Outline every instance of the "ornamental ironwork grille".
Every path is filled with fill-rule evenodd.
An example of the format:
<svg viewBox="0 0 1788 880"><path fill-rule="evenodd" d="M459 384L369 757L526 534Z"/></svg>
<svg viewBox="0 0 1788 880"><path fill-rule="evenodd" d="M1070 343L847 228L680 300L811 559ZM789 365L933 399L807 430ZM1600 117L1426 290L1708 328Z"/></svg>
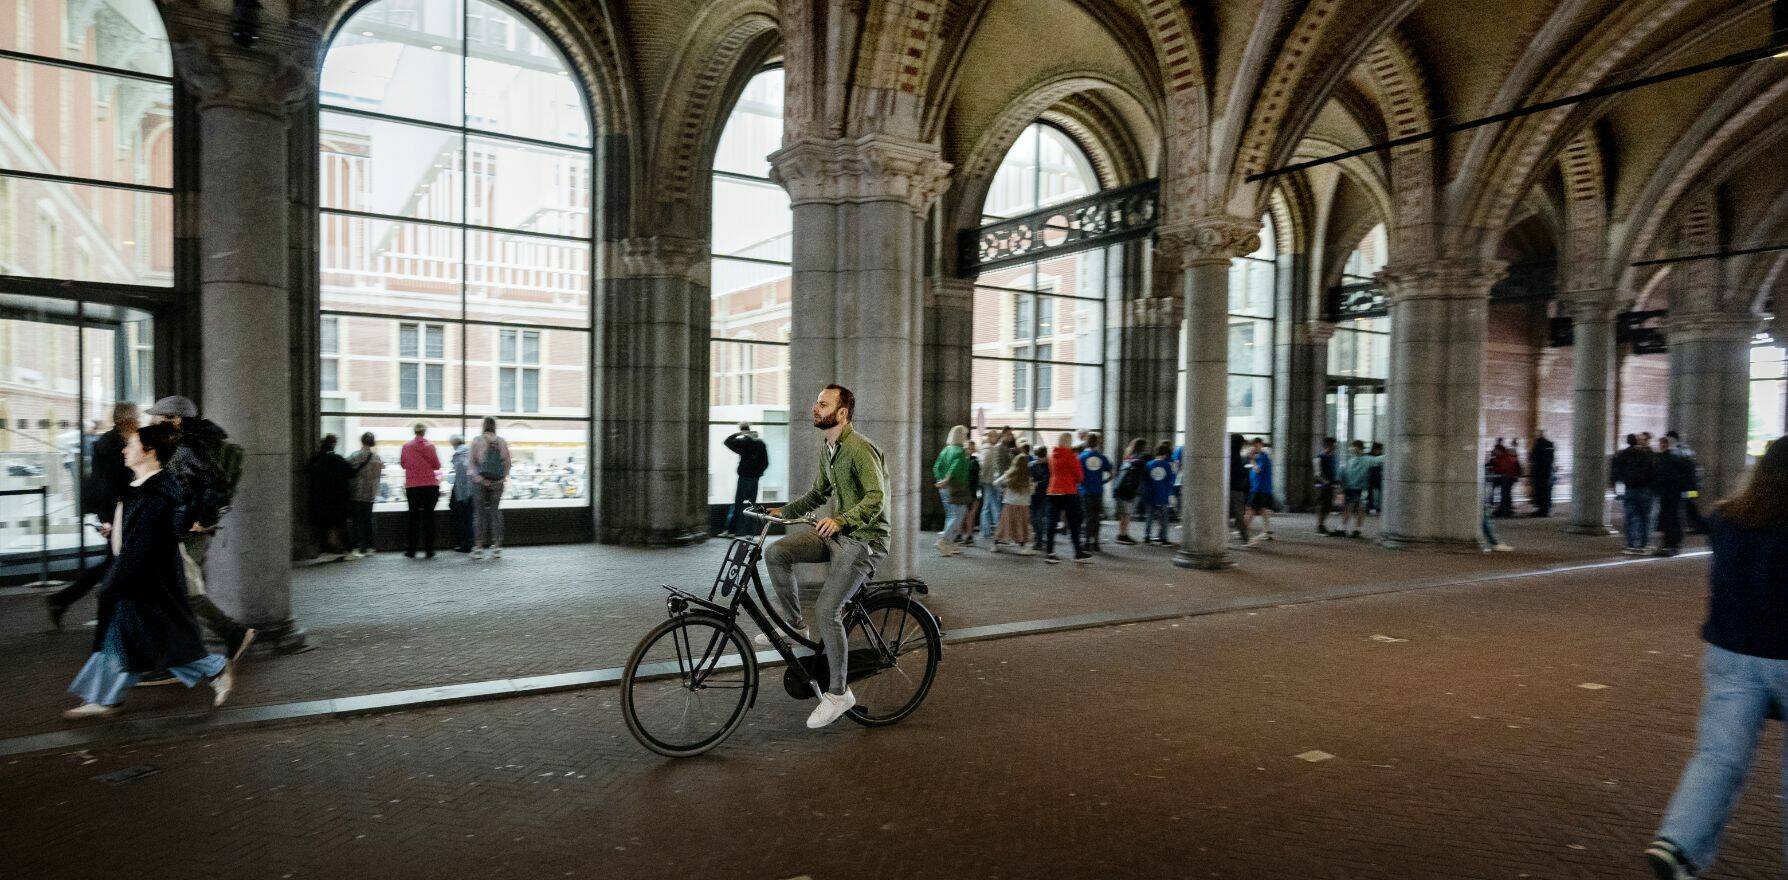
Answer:
<svg viewBox="0 0 1788 880"><path fill-rule="evenodd" d="M1149 235L1157 224L1158 181L1153 179L1045 208L1031 214L962 231L959 241L959 261L962 277L974 277L977 273L1018 263L1065 255Z"/></svg>
<svg viewBox="0 0 1788 880"><path fill-rule="evenodd" d="M1384 287L1375 281L1334 286L1330 289L1326 305L1326 321L1337 322L1351 319L1383 317L1389 314L1388 299Z"/></svg>

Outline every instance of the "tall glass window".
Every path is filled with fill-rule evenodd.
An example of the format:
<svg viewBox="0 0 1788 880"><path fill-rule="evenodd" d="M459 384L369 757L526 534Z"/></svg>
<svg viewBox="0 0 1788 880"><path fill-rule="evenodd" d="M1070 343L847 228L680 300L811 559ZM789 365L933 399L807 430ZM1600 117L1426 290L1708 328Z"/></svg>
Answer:
<svg viewBox="0 0 1788 880"><path fill-rule="evenodd" d="M973 301L972 425L977 435L988 429L1010 427L1029 434L1034 442L1053 443L1057 431L1103 430L1105 307L1108 292L1119 288L1123 270L1122 244L982 271L977 278ZM1095 193L1101 186L1084 151L1064 131L1043 123L1033 123L1023 131L998 168L982 210L984 223L1012 218Z"/></svg>
<svg viewBox="0 0 1788 880"><path fill-rule="evenodd" d="M1229 280L1227 407L1227 431L1252 436L1270 436L1273 429L1274 349L1278 275L1276 228L1269 213L1261 217L1260 246L1254 252L1231 261ZM1179 353L1176 423L1177 442L1183 442L1186 419L1184 389L1189 343L1189 329L1182 323Z"/></svg>
<svg viewBox="0 0 1788 880"><path fill-rule="evenodd" d="M770 68L752 77L731 112L717 146L712 174L709 456L708 498L712 505L732 502L738 458L723 442L743 424L749 424L770 448L770 467L759 483L759 500L779 501L788 499L787 450L789 433L788 344L791 321L792 213L786 191L769 179L768 154L782 146L784 75L780 68Z"/></svg>
<svg viewBox="0 0 1788 880"><path fill-rule="evenodd" d="M0 490L29 494L0 495L0 575L36 576L37 555L47 547L53 557L72 558L82 546L97 555L103 542L82 524L94 442L110 425L115 402L146 402L154 396L154 327L149 313L86 301L89 285L134 286L146 300L166 300L173 283L173 146L171 56L154 0L12 0L0 4ZM24 287L46 295L24 295Z"/></svg>
<svg viewBox="0 0 1788 880"><path fill-rule="evenodd" d="M402 499L402 474L395 459L414 422L424 422L446 462L450 433L475 434L483 416L495 416L516 457L505 500L511 506L567 506L588 504L592 298L593 158L590 114L580 86L558 48L530 19L495 0L378 0L359 9L338 31L321 74L320 150L323 427L354 449L357 435L370 430L388 464L381 500L394 506Z"/></svg>
<svg viewBox="0 0 1788 880"><path fill-rule="evenodd" d="M1327 403L1329 431L1344 444L1356 439L1369 444L1383 439L1383 427L1388 405L1386 390L1389 372L1390 317L1381 316L1346 319L1337 323L1329 345L1327 370L1328 378ZM1384 224L1377 224L1362 240L1350 255L1344 267L1341 282L1343 286L1376 284L1374 275L1383 268L1388 258L1388 238Z"/></svg>
<svg viewBox="0 0 1788 880"><path fill-rule="evenodd" d="M1754 458L1762 455L1766 444L1784 435L1785 409L1788 409L1788 367L1785 363L1784 350L1770 334L1759 334L1751 351L1751 376L1748 427L1748 454Z"/></svg>

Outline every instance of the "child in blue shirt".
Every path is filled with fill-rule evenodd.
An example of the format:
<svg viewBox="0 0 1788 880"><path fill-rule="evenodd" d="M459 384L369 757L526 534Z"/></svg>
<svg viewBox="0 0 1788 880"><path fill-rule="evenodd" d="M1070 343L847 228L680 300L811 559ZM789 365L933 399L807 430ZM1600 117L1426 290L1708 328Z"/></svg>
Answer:
<svg viewBox="0 0 1788 880"><path fill-rule="evenodd" d="M1113 462L1100 451L1100 437L1097 433L1088 435L1085 450L1078 456L1083 472L1080 490L1086 534L1085 549L1091 552L1101 552L1099 536L1101 532L1105 486L1113 473Z"/></svg>
<svg viewBox="0 0 1788 880"><path fill-rule="evenodd" d="M1165 442L1156 447L1154 460L1148 462L1143 478L1142 500L1144 511L1144 533L1143 544L1147 544L1157 540L1154 536L1154 523L1159 520L1160 526L1158 543L1168 544L1167 538L1170 508L1174 494L1175 472L1171 461L1172 447Z"/></svg>
<svg viewBox="0 0 1788 880"><path fill-rule="evenodd" d="M1250 473L1248 507L1244 520L1245 527L1250 524L1253 516L1258 515L1262 520L1262 532L1249 541L1251 545L1262 540L1276 540L1269 521L1274 504L1273 492L1272 463L1264 438L1257 437L1253 440L1249 461Z"/></svg>

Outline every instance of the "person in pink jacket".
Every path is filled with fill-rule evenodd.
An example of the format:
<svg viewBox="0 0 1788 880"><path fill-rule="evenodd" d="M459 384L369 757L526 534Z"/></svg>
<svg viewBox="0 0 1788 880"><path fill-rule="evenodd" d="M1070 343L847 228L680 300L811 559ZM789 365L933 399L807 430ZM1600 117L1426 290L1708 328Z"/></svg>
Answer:
<svg viewBox="0 0 1788 880"><path fill-rule="evenodd" d="M418 550L418 537L421 532L421 548L427 558L434 558L435 509L440 497L439 475L441 463L434 445L426 439L427 426L419 421L413 427L415 437L401 448L400 463L405 475L405 490L409 509L405 558L415 558Z"/></svg>

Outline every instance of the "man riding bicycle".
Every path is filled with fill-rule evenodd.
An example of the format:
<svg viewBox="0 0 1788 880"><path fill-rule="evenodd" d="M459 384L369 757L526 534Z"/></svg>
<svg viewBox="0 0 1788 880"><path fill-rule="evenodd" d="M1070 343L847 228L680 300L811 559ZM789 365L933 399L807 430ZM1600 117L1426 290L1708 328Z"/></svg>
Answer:
<svg viewBox="0 0 1788 880"><path fill-rule="evenodd" d="M886 512L886 475L883 453L874 443L851 429L856 401L851 391L834 383L823 389L810 411L814 427L824 432L826 447L813 488L805 495L769 512L776 517L800 518L836 496L838 512L818 522L814 531L789 535L776 542L764 554L768 572L791 627L805 632L793 567L797 563L830 562L828 576L815 604L818 629L830 669L829 688L807 721L807 727L817 729L832 723L857 703L846 681L848 652L844 613L847 604L872 575L876 559L888 553L889 522ZM757 642L768 644L768 635L759 635Z"/></svg>

